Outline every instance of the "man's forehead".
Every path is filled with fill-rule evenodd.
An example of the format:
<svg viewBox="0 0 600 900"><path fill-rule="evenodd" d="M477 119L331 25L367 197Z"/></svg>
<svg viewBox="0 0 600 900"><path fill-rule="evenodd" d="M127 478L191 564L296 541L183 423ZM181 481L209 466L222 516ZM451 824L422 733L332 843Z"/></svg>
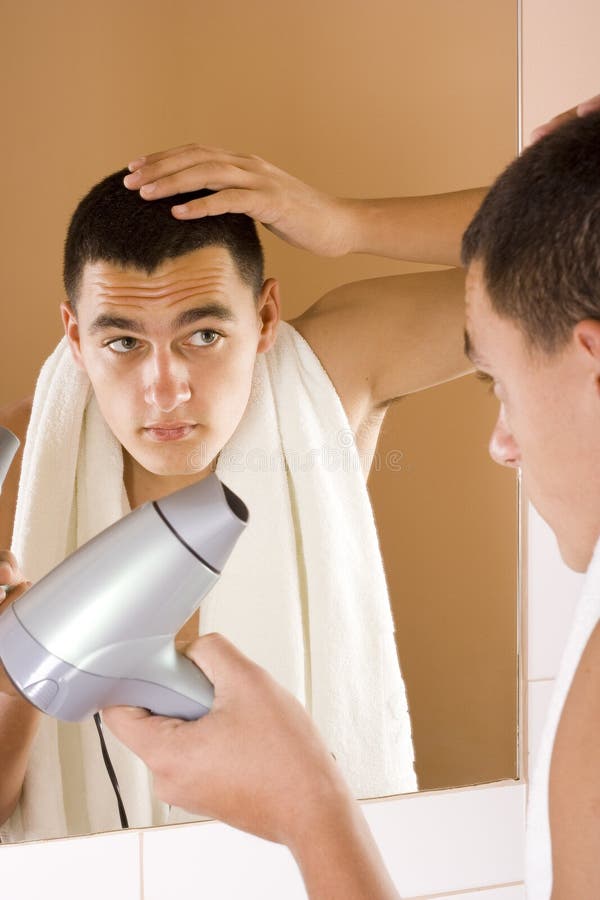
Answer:
<svg viewBox="0 0 600 900"><path fill-rule="evenodd" d="M108 302L131 299L173 299L190 292L225 291L229 292L234 288L245 288L233 259L226 248L210 246L183 255L165 260L150 273L133 266L123 266L118 263L102 260L86 263L83 269L80 292L82 297L88 296L100 301Z"/></svg>
<svg viewBox="0 0 600 900"><path fill-rule="evenodd" d="M466 277L465 315L464 343L466 356L476 365L485 363L480 346L480 336L484 337L489 318L488 314L491 309L485 286L482 264L478 260L469 266Z"/></svg>
<svg viewBox="0 0 600 900"><path fill-rule="evenodd" d="M467 272L466 285L465 327L465 351L476 367L485 370L504 368L508 363L513 364L523 359L531 360L531 350L521 329L515 320L496 312L489 295L485 281L483 265L478 261L471 264Z"/></svg>

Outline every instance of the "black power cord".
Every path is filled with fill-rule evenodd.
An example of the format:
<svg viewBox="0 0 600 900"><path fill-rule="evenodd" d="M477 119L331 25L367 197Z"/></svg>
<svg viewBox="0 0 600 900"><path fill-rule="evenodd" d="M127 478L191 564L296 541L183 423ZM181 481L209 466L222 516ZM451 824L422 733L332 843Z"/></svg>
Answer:
<svg viewBox="0 0 600 900"><path fill-rule="evenodd" d="M95 713L94 719L100 740L102 755L110 780L116 795L121 825L125 829L129 827L125 809L121 796L118 782L114 768L112 764L104 738L101 718L99 713Z"/></svg>

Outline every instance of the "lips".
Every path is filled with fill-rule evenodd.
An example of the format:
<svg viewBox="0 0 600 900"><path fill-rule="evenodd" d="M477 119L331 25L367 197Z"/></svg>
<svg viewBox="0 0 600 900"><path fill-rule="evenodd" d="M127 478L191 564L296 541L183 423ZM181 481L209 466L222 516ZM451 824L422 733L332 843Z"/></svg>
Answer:
<svg viewBox="0 0 600 900"><path fill-rule="evenodd" d="M160 442L164 442L180 440L188 436L196 427L196 423L182 422L169 422L165 423L153 423L144 427L145 434L152 440Z"/></svg>

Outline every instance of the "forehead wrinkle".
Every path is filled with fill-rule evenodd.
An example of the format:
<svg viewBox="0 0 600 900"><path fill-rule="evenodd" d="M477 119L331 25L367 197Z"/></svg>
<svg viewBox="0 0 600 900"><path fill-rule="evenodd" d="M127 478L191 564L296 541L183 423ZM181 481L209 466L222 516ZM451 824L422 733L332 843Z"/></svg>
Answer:
<svg viewBox="0 0 600 900"><path fill-rule="evenodd" d="M93 279L91 284L100 296L112 299L130 298L147 299L163 299L167 298L176 299L195 293L211 291L225 293L227 282L222 273L209 273L199 277L193 278L168 280L163 278L151 283L147 280L141 283L136 283L129 280L120 281L116 279Z"/></svg>

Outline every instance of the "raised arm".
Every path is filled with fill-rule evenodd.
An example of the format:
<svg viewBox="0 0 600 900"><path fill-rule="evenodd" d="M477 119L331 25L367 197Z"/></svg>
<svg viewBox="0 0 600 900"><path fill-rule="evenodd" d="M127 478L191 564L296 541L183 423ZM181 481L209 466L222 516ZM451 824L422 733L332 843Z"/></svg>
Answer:
<svg viewBox="0 0 600 900"><path fill-rule="evenodd" d="M486 189L482 188L431 196L366 200L338 198L309 186L293 176L260 158L194 144L153 154L130 163L131 174L124 179L127 187L140 190L141 196L149 200L207 188L218 193L182 204L174 203L173 214L179 219L194 218L231 212L247 214L293 245L323 256L339 256L351 252L366 253L410 261L456 266L460 264L460 242L462 234L484 197Z"/></svg>
<svg viewBox="0 0 600 900"><path fill-rule="evenodd" d="M351 421L356 418L352 413L357 407L364 415L403 396L444 382L472 371L472 365L463 354L464 296L464 275L461 269L399 275L361 281L340 286L327 294L291 323L305 338L322 362L337 390Z"/></svg>

